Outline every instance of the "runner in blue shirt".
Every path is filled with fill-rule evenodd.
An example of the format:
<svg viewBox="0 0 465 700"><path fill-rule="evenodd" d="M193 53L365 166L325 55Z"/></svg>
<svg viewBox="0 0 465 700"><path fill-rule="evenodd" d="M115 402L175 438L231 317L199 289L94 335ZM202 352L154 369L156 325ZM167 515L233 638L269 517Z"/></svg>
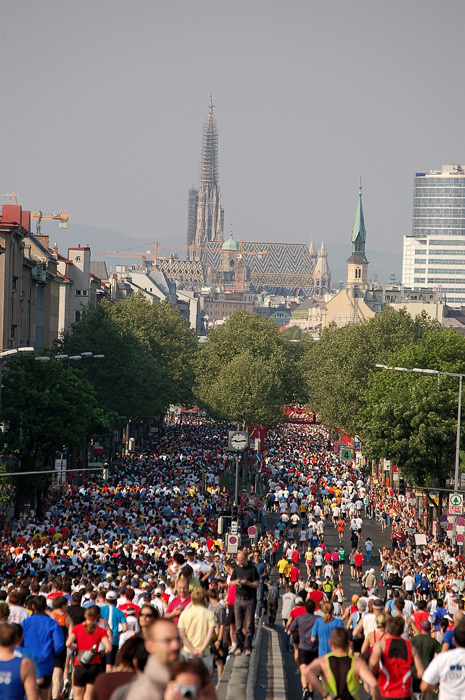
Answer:
<svg viewBox="0 0 465 700"><path fill-rule="evenodd" d="M33 649L38 659L44 680L41 689L45 690L51 687L54 664L54 657L62 651L65 641L63 631L56 621L46 614L46 600L43 595L33 597L31 603L33 614L22 622L23 631L24 647L28 649Z"/></svg>
<svg viewBox="0 0 465 700"><path fill-rule="evenodd" d="M107 605L101 606L101 617L108 622L112 632L113 640L112 651L106 654L106 673L110 672L113 668L116 656L119 646L119 640L120 632L126 632L128 627L124 613L116 607L117 595L115 591L111 590L107 592L106 597Z"/></svg>

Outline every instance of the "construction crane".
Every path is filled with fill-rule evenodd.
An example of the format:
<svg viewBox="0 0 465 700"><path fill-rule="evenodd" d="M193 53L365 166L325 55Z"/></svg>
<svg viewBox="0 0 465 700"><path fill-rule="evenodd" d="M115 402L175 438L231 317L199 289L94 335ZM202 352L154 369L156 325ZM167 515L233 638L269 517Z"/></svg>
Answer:
<svg viewBox="0 0 465 700"><path fill-rule="evenodd" d="M31 219L35 219L37 221L36 226L36 233L40 235L42 222L44 220L57 220L60 222L58 227L66 229L68 226L69 214L63 210L58 210L49 215L44 215L42 211L38 210L31 213ZM18 204L18 196L16 192L11 192L2 195L2 197L8 197L15 205Z"/></svg>
<svg viewBox="0 0 465 700"><path fill-rule="evenodd" d="M12 193L6 193L1 196L4 197L8 197L15 205L18 203L17 198L18 200L18 195L14 192L10 192Z"/></svg>
<svg viewBox="0 0 465 700"><path fill-rule="evenodd" d="M180 249L185 250L189 249L189 246L171 245L160 245L158 241L154 241L154 251L148 250L144 252L136 251L132 249L116 251L109 250L99 251L95 254L102 255L108 255L112 257L132 257L146 259L150 256L152 256L154 264L160 259L171 259L176 257L178 255L160 256L159 252L161 247L172 249ZM258 251L245 251L243 248L243 241L241 238L239 241L238 255L238 259L245 255L256 255L260 256L268 254L268 251L264 250ZM217 245L198 246L197 248L202 250L218 251L222 249Z"/></svg>
<svg viewBox="0 0 465 700"><path fill-rule="evenodd" d="M130 257L141 258L145 260L148 257L152 256L154 262L160 258L159 251L160 245L156 240L154 243L154 252L149 249L144 252L136 251L132 249L122 250L117 251L111 250L97 251L96 255L108 255L112 257ZM171 255L166 257L172 257Z"/></svg>
<svg viewBox="0 0 465 700"><path fill-rule="evenodd" d="M245 251L243 248L243 238L239 239L238 255L238 259L240 259L245 255L256 255L261 257L261 256L269 254L267 250L253 251Z"/></svg>
<svg viewBox="0 0 465 700"><path fill-rule="evenodd" d="M69 217L68 213L62 210L58 210L50 215L46 215L40 210L31 213L31 219L36 219L36 234L40 235L41 231L42 221L45 220L59 220L59 227L66 229L68 226Z"/></svg>
<svg viewBox="0 0 465 700"><path fill-rule="evenodd" d="M120 251L110 250L97 251L97 255L108 255L114 257L132 257L145 259L151 256L155 262L159 259L172 259L173 257L177 257L177 254L173 254L166 256L160 256L160 248L177 249L182 249L186 250L189 246L168 245L161 244L157 241L153 242L154 250L147 249L145 252L137 251L133 249L119 250ZM214 246L209 247L203 247L202 250L210 249L211 250L219 250Z"/></svg>

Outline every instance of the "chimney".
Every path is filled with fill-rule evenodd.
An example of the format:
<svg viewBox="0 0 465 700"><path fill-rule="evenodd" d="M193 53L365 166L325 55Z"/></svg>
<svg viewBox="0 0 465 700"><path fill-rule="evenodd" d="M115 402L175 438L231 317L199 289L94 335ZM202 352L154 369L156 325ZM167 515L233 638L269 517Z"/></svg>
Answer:
<svg viewBox="0 0 465 700"><path fill-rule="evenodd" d="M36 234L35 236L44 247L48 250L49 250L49 235L43 234Z"/></svg>

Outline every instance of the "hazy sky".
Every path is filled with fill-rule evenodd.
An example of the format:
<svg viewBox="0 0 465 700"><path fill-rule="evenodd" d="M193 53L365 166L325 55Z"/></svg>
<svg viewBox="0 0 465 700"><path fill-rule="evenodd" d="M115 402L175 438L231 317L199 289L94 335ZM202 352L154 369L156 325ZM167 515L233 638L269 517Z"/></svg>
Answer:
<svg viewBox="0 0 465 700"><path fill-rule="evenodd" d="M0 55L1 65L0 194L16 191L24 208L65 209L74 223L114 229L146 241L186 238L188 187L198 182L201 135L212 93L219 135L219 170L227 233L232 222L236 239L319 243L323 234L330 245L349 242L355 214L359 177L363 178L367 249L401 252L402 236L411 229L414 172L438 168L443 163L465 163L464 115L465 111L463 35L465 24L464 0L333 0L237 0L233 2L197 0L3 0L0 12ZM59 242L59 230L53 221L47 228Z"/></svg>

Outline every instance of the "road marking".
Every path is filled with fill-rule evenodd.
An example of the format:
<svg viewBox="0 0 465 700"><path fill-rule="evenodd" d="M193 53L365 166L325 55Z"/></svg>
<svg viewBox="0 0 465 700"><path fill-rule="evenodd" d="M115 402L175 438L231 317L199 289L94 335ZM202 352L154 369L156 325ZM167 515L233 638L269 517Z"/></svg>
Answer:
<svg viewBox="0 0 465 700"><path fill-rule="evenodd" d="M273 669L273 700L286 700L286 686L284 674L284 662L280 646L278 633L275 629L265 626L265 628L270 635L271 641L271 661Z"/></svg>

